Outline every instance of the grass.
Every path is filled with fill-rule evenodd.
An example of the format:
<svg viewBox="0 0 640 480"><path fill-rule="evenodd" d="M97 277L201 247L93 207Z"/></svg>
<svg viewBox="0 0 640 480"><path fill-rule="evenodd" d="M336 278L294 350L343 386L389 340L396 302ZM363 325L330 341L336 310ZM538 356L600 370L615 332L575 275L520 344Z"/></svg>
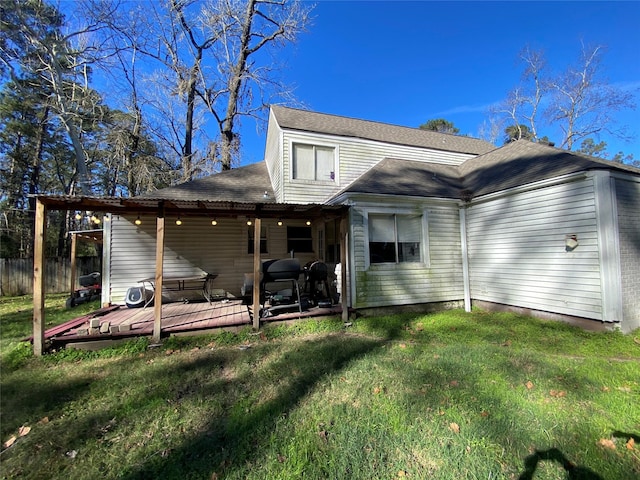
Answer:
<svg viewBox="0 0 640 480"><path fill-rule="evenodd" d="M546 479L585 478L614 480L640 478L640 347L631 335L586 332L564 325L511 314L451 311L437 314L359 318L346 328L339 320L301 321L292 326L269 326L257 334L250 330L197 337L171 337L160 348L150 348L144 339L99 352L62 351L37 359L23 353L21 362L2 367L0 423L1 441L17 436L17 441L0 454L0 478L149 479L371 479L375 478L498 479ZM19 349L20 339L30 333L16 315L8 313L2 303L1 354ZM29 433L19 437L21 427L30 427Z"/></svg>

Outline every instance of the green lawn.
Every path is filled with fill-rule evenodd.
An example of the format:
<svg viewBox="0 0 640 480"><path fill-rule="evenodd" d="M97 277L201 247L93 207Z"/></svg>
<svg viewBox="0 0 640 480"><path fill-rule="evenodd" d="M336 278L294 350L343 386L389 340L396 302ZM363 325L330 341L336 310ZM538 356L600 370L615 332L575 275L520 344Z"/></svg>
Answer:
<svg viewBox="0 0 640 480"><path fill-rule="evenodd" d="M30 333L29 298L0 302L0 351L2 362L0 428L2 441L18 439L0 454L0 478L87 479L398 479L625 479L640 478L640 346L635 335L584 332L564 325L511 314L452 311L437 314L360 318L347 327L339 320L301 321L292 326L270 326L261 331L168 339L160 348L150 348L144 339L99 352L61 351L38 359L28 356L28 347L18 341ZM78 314L59 310L56 322Z"/></svg>

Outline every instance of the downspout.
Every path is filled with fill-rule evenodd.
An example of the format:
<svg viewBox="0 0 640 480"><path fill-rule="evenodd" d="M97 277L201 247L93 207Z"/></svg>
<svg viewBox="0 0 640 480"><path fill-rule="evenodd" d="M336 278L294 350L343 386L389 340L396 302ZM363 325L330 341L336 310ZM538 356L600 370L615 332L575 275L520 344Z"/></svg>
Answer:
<svg viewBox="0 0 640 480"><path fill-rule="evenodd" d="M461 205L459 209L460 234L461 236L461 249L463 273L464 293L464 307L466 312L471 312L471 299L470 284L469 269L468 250L466 226L466 206Z"/></svg>

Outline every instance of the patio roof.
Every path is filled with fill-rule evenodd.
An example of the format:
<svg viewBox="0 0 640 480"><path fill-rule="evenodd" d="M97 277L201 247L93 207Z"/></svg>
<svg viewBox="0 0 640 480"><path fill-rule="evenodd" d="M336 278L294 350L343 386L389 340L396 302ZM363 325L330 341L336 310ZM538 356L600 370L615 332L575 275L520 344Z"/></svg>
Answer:
<svg viewBox="0 0 640 480"><path fill-rule="evenodd" d="M328 218L339 217L347 210L349 206L339 205L305 204L293 204L269 202L266 198L264 203L245 203L226 201L192 200L146 197L107 197L85 196L55 195L38 195L34 197L50 210L83 210L119 214L157 214L162 212L166 215L176 214L183 217L192 216L205 216L228 217L251 216L265 218L279 218L300 219L324 217Z"/></svg>

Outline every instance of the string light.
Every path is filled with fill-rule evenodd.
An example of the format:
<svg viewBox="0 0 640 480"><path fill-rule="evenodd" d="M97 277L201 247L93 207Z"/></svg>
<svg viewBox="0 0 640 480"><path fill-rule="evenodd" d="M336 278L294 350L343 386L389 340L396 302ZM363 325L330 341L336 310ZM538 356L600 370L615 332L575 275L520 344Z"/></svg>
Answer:
<svg viewBox="0 0 640 480"><path fill-rule="evenodd" d="M139 215L138 216L135 221L134 223L137 225L141 225L142 222Z"/></svg>
<svg viewBox="0 0 640 480"><path fill-rule="evenodd" d="M175 223L179 226L182 225L182 221L181 221L180 217L178 217Z"/></svg>
<svg viewBox="0 0 640 480"><path fill-rule="evenodd" d="M212 218L211 225L216 226L218 222L217 221L215 218L213 220Z"/></svg>

